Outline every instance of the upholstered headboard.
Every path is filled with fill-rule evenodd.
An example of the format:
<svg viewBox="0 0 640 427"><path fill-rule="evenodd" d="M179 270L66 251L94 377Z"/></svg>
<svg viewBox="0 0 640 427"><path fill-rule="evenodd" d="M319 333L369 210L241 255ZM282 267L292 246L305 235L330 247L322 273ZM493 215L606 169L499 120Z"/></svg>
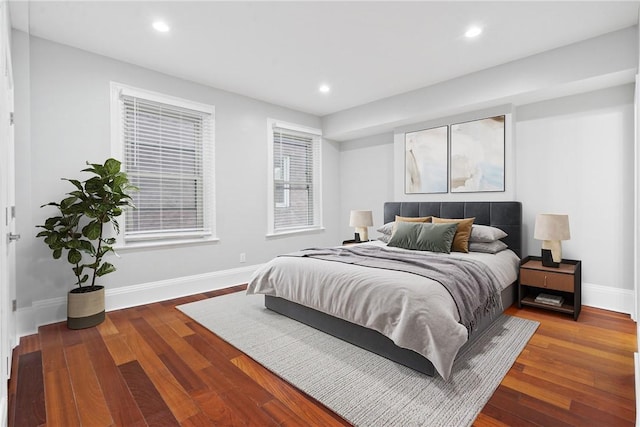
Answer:
<svg viewBox="0 0 640 427"><path fill-rule="evenodd" d="M385 202L384 207L384 223L395 221L395 215L408 217L435 216L443 218L466 218L475 217L474 223L493 226L503 230L509 235L502 240L522 259L522 207L520 202L510 201L502 202Z"/></svg>

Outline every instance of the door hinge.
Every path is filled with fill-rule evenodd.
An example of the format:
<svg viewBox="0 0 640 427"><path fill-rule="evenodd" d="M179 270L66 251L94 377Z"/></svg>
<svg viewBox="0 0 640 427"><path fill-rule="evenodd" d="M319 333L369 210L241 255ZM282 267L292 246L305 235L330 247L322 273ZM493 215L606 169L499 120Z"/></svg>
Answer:
<svg viewBox="0 0 640 427"><path fill-rule="evenodd" d="M10 125L14 125L14 112L10 112L9 114L10 118L9 116Z"/></svg>
<svg viewBox="0 0 640 427"><path fill-rule="evenodd" d="M18 300L14 299L12 301L12 311L15 312L17 311L17 301Z"/></svg>

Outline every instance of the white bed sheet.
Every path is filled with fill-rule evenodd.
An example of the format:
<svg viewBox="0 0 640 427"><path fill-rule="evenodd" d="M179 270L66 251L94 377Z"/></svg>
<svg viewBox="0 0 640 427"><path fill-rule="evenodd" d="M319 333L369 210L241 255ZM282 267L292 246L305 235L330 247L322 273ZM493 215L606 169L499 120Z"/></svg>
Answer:
<svg viewBox="0 0 640 427"><path fill-rule="evenodd" d="M410 273L365 267L310 258L290 257L277 257L260 268L253 275L247 290L247 294L264 294L279 297L377 331L388 337L398 346L416 351L431 361L437 371L444 379L448 379L457 352L467 340L467 329L459 323L459 317L455 303L446 289L438 282ZM498 278L500 289L504 289L517 279L519 259L512 251L506 250L497 254L471 253L467 254L455 253L441 255L459 258L470 258L483 262ZM371 242L366 244L387 246L381 242ZM400 251L404 249L389 248Z"/></svg>

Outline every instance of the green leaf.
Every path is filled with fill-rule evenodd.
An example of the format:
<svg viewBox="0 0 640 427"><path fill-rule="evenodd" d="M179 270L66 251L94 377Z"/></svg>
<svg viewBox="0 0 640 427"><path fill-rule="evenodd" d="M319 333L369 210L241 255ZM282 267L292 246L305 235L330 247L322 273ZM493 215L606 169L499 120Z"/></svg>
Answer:
<svg viewBox="0 0 640 427"><path fill-rule="evenodd" d="M83 235L89 239L94 240L98 239L101 233L102 224L98 221L91 221L90 223L85 226L82 230Z"/></svg>
<svg viewBox="0 0 640 427"><path fill-rule="evenodd" d="M74 264L75 264L79 263L82 259L82 254L76 249L71 249L72 250L69 250L68 256L67 258L69 263Z"/></svg>
<svg viewBox="0 0 640 427"><path fill-rule="evenodd" d="M44 239L44 242L49 245L55 245L59 240L59 236L58 234L54 232L50 232L48 236Z"/></svg>
<svg viewBox="0 0 640 427"><path fill-rule="evenodd" d="M62 249L60 248L56 248L58 249L53 250L53 257L54 259L58 259L61 258L62 253Z"/></svg>
<svg viewBox="0 0 640 427"><path fill-rule="evenodd" d="M106 262L100 266L96 272L96 275L99 277L113 272L117 270L116 269L111 263Z"/></svg>
<svg viewBox="0 0 640 427"><path fill-rule="evenodd" d="M45 228L50 229L50 227L54 227L61 219L62 221L62 217L58 216L54 217L52 217L47 219L45 222Z"/></svg>
<svg viewBox="0 0 640 427"><path fill-rule="evenodd" d="M86 240L80 240L80 249L92 255L94 255L96 250L94 246L90 241Z"/></svg>
<svg viewBox="0 0 640 427"><path fill-rule="evenodd" d="M77 188L82 191L83 189L82 185L81 185L80 181L79 181L75 179L64 179L67 181L71 183Z"/></svg>
<svg viewBox="0 0 640 427"><path fill-rule="evenodd" d="M89 276L88 275L84 275L80 281L80 283L84 283L88 280Z"/></svg>
<svg viewBox="0 0 640 427"><path fill-rule="evenodd" d="M112 245L116 243L116 239L114 238L106 238L108 239L103 239L104 243L106 243L108 245Z"/></svg>
<svg viewBox="0 0 640 427"><path fill-rule="evenodd" d="M50 231L43 231L39 232L36 236L36 237L40 237L47 236L50 234ZM39 226L37 227L41 227L43 226Z"/></svg>
<svg viewBox="0 0 640 427"><path fill-rule="evenodd" d="M107 159L104 165L105 170L106 170L109 175L114 175L120 172L121 166L121 162L115 159L111 158Z"/></svg>
<svg viewBox="0 0 640 427"><path fill-rule="evenodd" d="M62 200L60 204L60 209L63 211L67 209L72 205L78 200L78 198L74 196L72 196Z"/></svg>

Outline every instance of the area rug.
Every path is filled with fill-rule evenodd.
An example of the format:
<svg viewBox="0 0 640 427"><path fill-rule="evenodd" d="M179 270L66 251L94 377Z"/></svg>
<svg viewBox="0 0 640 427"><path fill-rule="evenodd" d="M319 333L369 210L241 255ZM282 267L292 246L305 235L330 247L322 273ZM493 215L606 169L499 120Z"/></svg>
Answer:
<svg viewBox="0 0 640 427"><path fill-rule="evenodd" d="M462 350L455 362L450 380L446 382L439 376L429 377L293 320L264 308L264 297L241 292L186 304L177 308L282 378L310 395L355 425L360 426L464 426L471 425L538 327L539 322L503 315L470 346Z"/></svg>

